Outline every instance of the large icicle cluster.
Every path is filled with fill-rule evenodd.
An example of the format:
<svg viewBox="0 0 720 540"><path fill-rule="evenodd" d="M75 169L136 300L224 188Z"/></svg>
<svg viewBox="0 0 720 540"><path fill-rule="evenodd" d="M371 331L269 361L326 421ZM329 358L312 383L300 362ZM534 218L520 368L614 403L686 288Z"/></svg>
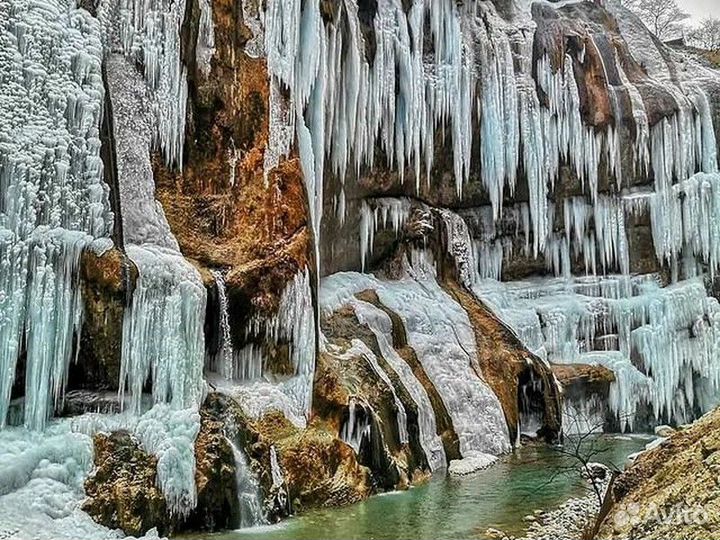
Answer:
<svg viewBox="0 0 720 540"><path fill-rule="evenodd" d="M98 16L104 26L106 47L111 51L122 53L142 67L151 98L150 104L156 119L152 126L153 141L162 152L167 163L182 169L186 114L186 106L188 97L187 74L181 58L181 28L185 15L185 0L121 0L117 2L110 0L102 0L98 6ZM201 5L201 23L198 54L201 73L205 72L211 56L214 40L210 0L202 0Z"/></svg>
<svg viewBox="0 0 720 540"><path fill-rule="evenodd" d="M701 279L687 280L662 289L651 276L541 280L503 284L489 280L480 282L474 288L476 294L513 328L531 350L553 362L599 364L613 370L617 380L611 387L609 405L624 427L631 428L639 405L646 403L657 421L665 419L681 423L692 417L696 409L705 410L714 405L720 392L720 367L715 360L720 350L720 306L714 298L708 297Z"/></svg>
<svg viewBox="0 0 720 540"><path fill-rule="evenodd" d="M42 429L54 403L61 399L73 347L73 334L79 330L82 312L77 281L77 269L81 251L95 239L107 236L112 224L107 187L102 181L103 166L100 157L99 127L104 93L101 75L102 46L99 25L84 10L76 9L73 2L62 0L35 2L12 0L0 4L0 374L0 427L5 425L19 354L26 352L25 405L25 425Z"/></svg>
<svg viewBox="0 0 720 540"><path fill-rule="evenodd" d="M206 292L198 272L179 253L147 244L143 246L127 246L128 255L138 267L139 274L131 302L124 316L120 392L122 396L128 388L131 395L131 408L136 414L141 411L143 389L148 379L152 380L153 401L160 403L172 403L175 408L199 408L203 393L204 339L203 334L206 298Z"/></svg>
<svg viewBox="0 0 720 540"><path fill-rule="evenodd" d="M124 317L120 392L130 389L132 411L140 413L142 392L147 380L151 378L153 395L156 402L171 402L176 408L199 407L203 389L202 372L204 361L204 324L206 292L199 273L180 253L177 241L172 234L160 204L156 200L150 157L154 116L145 82L130 61L117 53L108 56L108 87L115 117L113 121L124 235L127 244L126 253L138 269L139 277Z"/></svg>

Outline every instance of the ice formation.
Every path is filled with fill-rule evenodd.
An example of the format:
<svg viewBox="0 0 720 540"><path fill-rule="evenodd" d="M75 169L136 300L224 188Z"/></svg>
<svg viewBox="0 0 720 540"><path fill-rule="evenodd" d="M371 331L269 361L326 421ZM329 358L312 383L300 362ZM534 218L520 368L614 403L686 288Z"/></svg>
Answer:
<svg viewBox="0 0 720 540"><path fill-rule="evenodd" d="M87 414L70 419L72 431L91 437L96 433L127 430L138 440L145 451L157 457L157 482L166 500L169 509L174 515L186 517L197 505L197 496L195 482L195 440L200 428L200 417L196 407L192 408L179 409L166 404L158 404L142 414L135 414L129 411L123 414L113 415Z"/></svg>
<svg viewBox="0 0 720 540"><path fill-rule="evenodd" d="M118 176L124 235L127 255L138 269L138 279L124 318L120 391L122 396L127 388L131 395L131 410L140 413L142 390L147 380L152 378L153 397L157 403L170 402L177 408L198 407L203 393L202 372L204 361L204 320L206 292L198 271L181 256L177 241L172 234L160 204L155 198L155 188L150 159L154 125L159 118L153 108L147 86L131 62L119 54L111 54L108 58L108 87L113 107Z"/></svg>
<svg viewBox="0 0 720 540"><path fill-rule="evenodd" d="M285 482L282 470L279 464L276 448L273 444L270 449L270 458L271 468L272 484L274 488L281 487Z"/></svg>
<svg viewBox="0 0 720 540"><path fill-rule="evenodd" d="M162 151L167 163L182 169L186 114L186 106L188 97L187 74L181 58L181 28L185 15L185 0L122 0L118 2L103 0L98 4L98 17L102 22L105 32L104 40L107 49L114 53L122 53L143 68L149 99L148 105L155 117L152 127L152 143ZM203 0L201 8L203 12L200 36L201 46L199 51L201 72L205 70L203 62L210 61L206 57L212 49L213 35L212 18L209 12L210 0Z"/></svg>
<svg viewBox="0 0 720 540"><path fill-rule="evenodd" d="M410 217L412 205L409 199L391 198L379 198L372 201L372 205L365 201L362 202L360 210L360 242L361 264L363 271L368 263L368 259L372 254L374 246L374 237L380 228L386 229L391 227L397 236Z"/></svg>
<svg viewBox="0 0 720 540"><path fill-rule="evenodd" d="M221 360L215 359L211 364L219 377L212 379L213 384L220 390L234 396L250 415L257 418L272 409L283 411L292 422L303 427L310 412L316 351L315 314L312 298L310 270L306 268L299 271L287 285L280 298L277 312L268 318L256 314L247 324L244 335L248 342L241 350L221 349L220 354L224 355ZM293 375L286 377L278 377L267 368L263 343L270 346L288 343L290 360L294 369ZM220 313L221 332L225 332L222 325L228 313Z"/></svg>
<svg viewBox="0 0 720 540"><path fill-rule="evenodd" d="M345 355L357 355L365 359L377 375L383 382L390 391L393 397L397 422L399 439L400 444L407 444L409 440L407 425L407 414L404 406L398 397L395 389L388 375L380 365L375 355L363 341L356 339L351 342L351 347L346 351Z"/></svg>
<svg viewBox="0 0 720 540"><path fill-rule="evenodd" d="M141 411L143 387L151 378L153 398L156 403L170 403L177 409L199 407L204 391L202 376L204 361L204 322L206 291L198 271L182 256L160 204L155 198L155 187L150 156L157 127L168 120L162 116L168 112L157 108L153 85L167 89L169 64L168 50L173 46L172 27L178 23L176 14L152 10L143 15L146 6L125 5L116 16L119 20L112 19L113 13L110 7L102 5L108 11L101 19L119 24L119 31L111 24L108 39L112 48L117 35L123 37L124 52L144 53L146 82L129 59L118 53L108 54L107 84L113 109L120 202L127 255L137 268L138 278L124 317L120 393L124 403L126 388L130 394L130 409L137 414ZM152 43L164 33L152 28L161 18L166 24L167 42ZM144 43L136 33L144 29L148 32ZM132 32L128 26L130 13L135 13ZM174 106L168 100L165 105Z"/></svg>
<svg viewBox="0 0 720 540"><path fill-rule="evenodd" d="M264 335L266 340L271 343L287 342L290 347L290 357L295 373L289 380L280 383L283 390L295 405L299 415L309 416L311 404L316 349L315 326L315 311L312 300L310 273L307 268L298 272L282 294L278 310L273 317L266 319L255 317L249 324L248 331L249 335Z"/></svg>
<svg viewBox="0 0 720 540"><path fill-rule="evenodd" d="M130 431L144 450L158 457L158 483L174 513L183 514L194 507L195 490L194 473L194 442L199 426L198 413L192 410L176 411L165 405L158 405L141 416L125 414L119 415L88 414L69 419L53 419L44 432L31 431L24 427L7 428L0 431L0 519L6 532L18 527L23 537L55 539L74 538L106 539L124 537L119 531L112 531L94 522L91 517L80 510L84 497L84 480L92 468L93 434L123 429ZM146 538L157 538L157 532L150 531Z"/></svg>
<svg viewBox="0 0 720 540"><path fill-rule="evenodd" d="M563 400L562 422L563 428L563 432L567 435L584 435L590 433L602 433L606 422L606 405L603 399L596 395L579 399L571 399L567 397Z"/></svg>
<svg viewBox="0 0 720 540"><path fill-rule="evenodd" d="M548 279L504 284L488 281L479 282L473 289L523 339L530 349L554 362L604 365L615 373L617 381L610 386L609 407L624 428L632 429L638 406L646 405L656 420L666 419L682 423L693 417L695 409L704 410L714 406L720 393L719 367L715 361L720 343L720 306L715 298L709 297L701 279L692 279L662 288L652 276L612 276L603 278ZM639 359L642 372L634 363Z"/></svg>
<svg viewBox="0 0 720 540"><path fill-rule="evenodd" d="M141 410L143 386L151 377L154 402L171 403L177 408L200 407L205 385L202 376L204 364L204 323L206 299L206 290L196 269L185 260L180 253L147 244L143 246L127 246L128 255L138 268L138 278L130 304L125 312L123 328L122 358L120 378L120 393L123 398L126 388L131 393L130 409L137 413Z"/></svg>
<svg viewBox="0 0 720 540"><path fill-rule="evenodd" d="M420 440L431 470L443 469L447 464L444 448L441 440L437 433L437 425L434 411L426 390L414 374L412 369L393 347L392 342L392 322L387 314L371 304L352 298L350 302L360 323L368 326L376 337L382 356L395 372L417 406Z"/></svg>
<svg viewBox="0 0 720 540"><path fill-rule="evenodd" d="M116 52L107 56L107 84L113 109L113 121L117 168L124 239L126 243L140 245L147 243L179 251L179 246L171 231L160 204L155 198L155 186L150 158L153 138L153 130L157 120L147 85L131 61Z"/></svg>
<svg viewBox="0 0 720 540"><path fill-rule="evenodd" d="M358 407L357 398L352 397L348 405L348 417L341 428L339 436L346 443L355 450L356 455L360 453L361 446L364 440L369 439L370 435L371 425L369 414L368 410L372 410L367 404L363 403Z"/></svg>
<svg viewBox="0 0 720 540"><path fill-rule="evenodd" d="M103 166L100 157L99 127L104 93L101 75L102 44L99 24L83 10L75 8L74 2L55 0L40 2L6 1L0 7L0 176L0 365L0 427L5 425L18 355L27 346L25 389L27 404L24 422L30 428L41 429L62 395L68 366L73 354L73 335L78 333L81 322L81 301L77 283L77 272L81 251L95 239L107 236L113 221L108 202L108 188L102 181Z"/></svg>
<svg viewBox="0 0 720 540"><path fill-rule="evenodd" d="M231 379L235 376L234 367L234 353L229 316L227 292L223 274L217 270L213 270L212 273L215 283L218 299L218 314L217 314L219 325L219 346L217 351L210 360L210 368L226 379Z"/></svg>
<svg viewBox="0 0 720 540"><path fill-rule="evenodd" d="M199 0L200 14L199 26L196 47L196 63L199 70L204 77L208 77L211 69L211 61L215 51L215 42L214 27L212 7L212 0Z"/></svg>
<svg viewBox="0 0 720 540"><path fill-rule="evenodd" d="M491 466L499 459L494 455L479 453L477 453L459 460L452 460L449 465L448 470L449 474L455 476L465 476L487 468Z"/></svg>
<svg viewBox="0 0 720 540"><path fill-rule="evenodd" d="M476 347L474 333L467 314L460 305L442 290L432 275L417 279L409 276L398 281L381 281L370 275L351 273L339 273L324 279L320 295L323 312L329 313L351 302L356 293L369 289L375 290L383 304L400 315L407 331L409 344L415 351L422 366L443 400L458 435L462 455L467 456L475 452L502 454L510 449L509 435L500 403L495 395L474 370Z"/></svg>

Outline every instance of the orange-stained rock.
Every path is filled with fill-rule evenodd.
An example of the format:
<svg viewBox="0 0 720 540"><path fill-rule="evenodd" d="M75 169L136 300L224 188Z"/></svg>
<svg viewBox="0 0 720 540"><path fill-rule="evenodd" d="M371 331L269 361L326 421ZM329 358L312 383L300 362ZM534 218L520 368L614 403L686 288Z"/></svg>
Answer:
<svg viewBox="0 0 720 540"><path fill-rule="evenodd" d="M269 81L265 60L250 58L244 49L252 34L243 21L239 4L231 0L219 0L212 3L216 49L212 59L210 76L206 78L195 66L195 48L199 7L192 4L183 32L184 46L183 57L188 68L189 100L183 173L167 167L157 153L153 159L156 193L183 254L201 268L221 268L227 270L229 295L240 299L235 312L272 314L288 280L308 265L308 254L312 253L303 177L297 157L291 155L266 175L264 166L269 134Z"/></svg>
<svg viewBox="0 0 720 540"><path fill-rule="evenodd" d="M126 535L141 536L155 526L161 534L167 534L172 528L167 512L165 500L156 482L156 473L157 459L140 448L139 444L128 432L121 431L108 434L97 434L94 439L94 456L95 472L84 481L87 498L83 504L83 509L96 521L112 529L121 529Z"/></svg>
<svg viewBox="0 0 720 540"><path fill-rule="evenodd" d="M575 386L585 388L588 393L594 388L607 388L609 384L615 381L615 376L612 371L602 366L598 366L583 364L552 364L552 371L563 387Z"/></svg>

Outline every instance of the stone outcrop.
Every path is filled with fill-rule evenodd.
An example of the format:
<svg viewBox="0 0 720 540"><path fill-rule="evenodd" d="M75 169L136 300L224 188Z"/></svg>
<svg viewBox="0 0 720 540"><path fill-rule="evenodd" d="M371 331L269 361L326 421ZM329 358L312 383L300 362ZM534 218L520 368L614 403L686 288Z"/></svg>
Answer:
<svg viewBox="0 0 720 540"><path fill-rule="evenodd" d="M644 452L637 457L634 462L616 481L613 488L614 507L604 521L599 538L641 538L649 540L667 538L711 538L720 527L720 497L718 491L718 475L720 471L720 411L716 410L707 414L692 425L674 434L655 448Z"/></svg>
<svg viewBox="0 0 720 540"><path fill-rule="evenodd" d="M190 530L201 530L212 531L236 527L239 523L239 514L235 470L236 465L231 447L224 433L225 423L216 404L216 399L210 396L201 410L201 426L195 444L195 482L197 493L197 505L188 516L173 515L169 510L164 496L157 483L157 458L144 450L139 442L128 431L118 431L107 434L99 433L94 438L94 471L84 484L87 496L83 509L100 523L112 529L120 529L128 535L141 536L152 528L157 528L160 534L165 535Z"/></svg>
<svg viewBox="0 0 720 540"><path fill-rule="evenodd" d="M552 442L561 432L560 419L561 398L551 370L545 363L527 350L509 328L498 319L478 298L467 291L453 279L445 282L446 289L468 313L475 332L478 352L478 364L474 368L480 377L486 380L501 401L512 440L516 439L522 412L530 413L534 411L522 411L523 402L521 395L523 385L529 385L532 379L540 381L539 395L532 396L532 401L529 405L537 410L543 422L537 435Z"/></svg>
<svg viewBox="0 0 720 540"><path fill-rule="evenodd" d="M552 372L555 376L563 388L566 399L586 397L592 394L596 394L607 397L610 384L615 382L615 376L612 371L602 366L582 364L552 364Z"/></svg>
<svg viewBox="0 0 720 540"><path fill-rule="evenodd" d="M196 46L200 12L197 2L189 2L183 33L183 59L188 68L189 95L184 167L181 173L167 168L158 154L153 161L157 197L184 255L201 267L223 269L226 274L232 324L237 330L233 337L239 347L243 344L242 328L253 315L270 316L277 311L279 299L288 281L309 264L312 240L307 223L307 198L298 159L293 155L265 174L265 156L268 149L269 125L269 81L265 59L251 57L245 50L253 36L239 4L230 0L219 0L212 3L216 47L210 63L210 72L206 77L196 64Z"/></svg>
<svg viewBox="0 0 720 540"><path fill-rule="evenodd" d="M122 350L121 351L124 312L137 279L137 268L119 249L111 249L99 256L91 251L84 252L81 259L81 278L84 315L78 362L71 362L68 389L116 390L119 380Z"/></svg>
<svg viewBox="0 0 720 540"><path fill-rule="evenodd" d="M373 483L381 489L393 489L406 487L412 477L422 477L427 469L427 462L419 439L417 406L383 356L375 337L369 329L360 324L351 309L344 309L324 319L322 326L325 336L333 346L332 352L320 352L316 371L315 394L314 404L315 414L326 420L338 437L351 414L349 410L352 401L356 411L368 417L370 424L370 435L360 448L358 460L371 469L373 476ZM393 390L379 376L362 351L350 351L353 340L361 340L385 371L393 374ZM409 428L408 443L401 442L398 421L399 413L394 399L393 392L398 396L406 415Z"/></svg>
<svg viewBox="0 0 720 540"><path fill-rule="evenodd" d="M161 533L166 534L172 529L163 495L156 483L156 459L141 449L138 442L127 432L116 432L109 435L100 434L95 437L94 444L95 448L94 459L96 468L94 474L85 483L87 499L83 506L84 510L100 523L112 529L120 529L128 535L140 536L155 526Z"/></svg>
<svg viewBox="0 0 720 540"><path fill-rule="evenodd" d="M266 486L270 475L269 464L270 449L273 445L277 452L279 464L283 472L293 510L297 512L314 507L340 506L360 501L372 494L372 486L368 469L360 465L352 448L340 440L318 420L302 431L292 425L282 414L273 412L258 421L244 426L248 434L247 447L249 457L257 462L266 464L259 480Z"/></svg>

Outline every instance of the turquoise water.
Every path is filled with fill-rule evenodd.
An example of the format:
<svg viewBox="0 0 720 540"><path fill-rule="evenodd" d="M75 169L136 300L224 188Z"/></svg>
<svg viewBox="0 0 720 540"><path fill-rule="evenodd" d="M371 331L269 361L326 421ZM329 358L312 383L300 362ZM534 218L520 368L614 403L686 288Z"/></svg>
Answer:
<svg viewBox="0 0 720 540"><path fill-rule="evenodd" d="M331 539L341 540L362 539L483 539L489 526L514 534L521 534L525 529L522 518L537 509L544 510L555 507L570 497L584 495L586 487L577 474L559 474L560 469L574 462L551 449L543 446L527 446L506 457L489 469L465 478L439 478L407 491L380 495L347 508L314 510L272 526L196 537L203 540L308 540ZM622 467L627 455L643 448L649 439L641 437L624 437L602 436L596 443L604 452L593 460Z"/></svg>

